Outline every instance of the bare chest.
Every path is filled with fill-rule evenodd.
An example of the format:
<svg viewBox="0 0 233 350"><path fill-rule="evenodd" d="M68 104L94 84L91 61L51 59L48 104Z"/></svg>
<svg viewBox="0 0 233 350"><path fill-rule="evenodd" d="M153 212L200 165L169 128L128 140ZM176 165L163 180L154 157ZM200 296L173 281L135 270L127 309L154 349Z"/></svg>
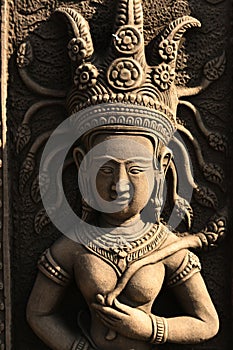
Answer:
<svg viewBox="0 0 233 350"><path fill-rule="evenodd" d="M75 263L75 274L76 282L87 302L90 303L94 301L97 294L105 295L114 289L117 283L119 277L118 277L115 269L110 264L94 254L85 250L77 256ZM165 271L163 263L157 263L159 264L145 266L138 270L128 282L120 298L126 301L127 300L128 305L136 307L148 304L152 304L159 292L163 283Z"/></svg>

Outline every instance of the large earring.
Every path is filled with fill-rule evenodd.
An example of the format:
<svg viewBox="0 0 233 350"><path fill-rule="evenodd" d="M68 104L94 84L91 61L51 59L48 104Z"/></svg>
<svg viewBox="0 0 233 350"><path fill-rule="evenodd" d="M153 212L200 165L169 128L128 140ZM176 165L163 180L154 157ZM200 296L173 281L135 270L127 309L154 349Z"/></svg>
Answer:
<svg viewBox="0 0 233 350"><path fill-rule="evenodd" d="M165 177L164 172L161 170L156 173L155 182L155 190L153 196L151 200L154 208L155 221L158 222L160 222L161 209L163 204L163 194Z"/></svg>
<svg viewBox="0 0 233 350"><path fill-rule="evenodd" d="M81 207L81 219L86 222L91 222L89 221L93 220L94 214L94 210L87 202L83 197L83 193L86 194L88 193L88 188L87 177L83 173L79 180L79 185L82 198ZM85 163L85 156L86 152L81 148L80 147L76 147L73 152L73 156L78 170L79 172L81 162L84 160ZM84 172L86 172L88 168L88 166L84 166Z"/></svg>
<svg viewBox="0 0 233 350"><path fill-rule="evenodd" d="M86 201L82 198L82 205L81 209L82 209L81 217L82 221L88 222L93 219L94 215L94 209L89 206Z"/></svg>

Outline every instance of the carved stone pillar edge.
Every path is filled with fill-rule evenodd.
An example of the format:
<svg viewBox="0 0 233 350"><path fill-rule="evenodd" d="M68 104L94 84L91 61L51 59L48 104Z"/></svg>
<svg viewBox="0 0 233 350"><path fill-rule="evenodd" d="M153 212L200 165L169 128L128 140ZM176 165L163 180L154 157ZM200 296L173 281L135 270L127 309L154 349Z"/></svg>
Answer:
<svg viewBox="0 0 233 350"><path fill-rule="evenodd" d="M233 61L233 0L229 0L229 4L230 22L230 31L229 40L230 54L229 61L231 65ZM231 323L232 335L233 333L233 257L231 260ZM232 139L233 133L233 127L231 127L230 134L231 143L230 144L231 150L230 154L231 158L230 175L230 179L232 179L233 173L233 164L232 160L233 154L233 137ZM231 213L231 222L230 226L231 238L231 252L233 252L233 238L232 233L233 225L232 220L233 216ZM231 194L232 194L233 193L233 184L231 180L230 182L230 186ZM232 66L231 67L231 79L233 82L233 66ZM230 205L232 209L233 206L233 199L232 195L231 196ZM233 102L231 99L231 111L233 111ZM231 86L231 94L233 94L233 89ZM232 343L233 341L233 334L232 336Z"/></svg>
<svg viewBox="0 0 233 350"><path fill-rule="evenodd" d="M7 91L8 73L9 21L10 21L9 10L11 5L11 1L3 0L1 6L1 87L1 129L0 152L0 241L0 291L0 350L11 350L11 287L10 264L10 254L9 205L9 190L8 158L7 139Z"/></svg>

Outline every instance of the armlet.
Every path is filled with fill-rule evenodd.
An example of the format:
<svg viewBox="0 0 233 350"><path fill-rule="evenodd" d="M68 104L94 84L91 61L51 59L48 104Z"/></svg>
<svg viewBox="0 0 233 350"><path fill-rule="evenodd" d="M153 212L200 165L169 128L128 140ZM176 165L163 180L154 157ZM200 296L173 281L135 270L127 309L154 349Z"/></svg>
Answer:
<svg viewBox="0 0 233 350"><path fill-rule="evenodd" d="M50 249L47 249L42 255L39 260L38 263L38 269L45 275L56 283L62 286L67 286L70 282L71 278L70 274L66 272L63 268L59 266L53 258L51 254Z"/></svg>
<svg viewBox="0 0 233 350"><path fill-rule="evenodd" d="M180 266L169 278L167 282L167 285L171 287L178 285L184 282L190 278L196 273L201 271L201 264L198 257L193 253L189 251L188 251L182 262Z"/></svg>

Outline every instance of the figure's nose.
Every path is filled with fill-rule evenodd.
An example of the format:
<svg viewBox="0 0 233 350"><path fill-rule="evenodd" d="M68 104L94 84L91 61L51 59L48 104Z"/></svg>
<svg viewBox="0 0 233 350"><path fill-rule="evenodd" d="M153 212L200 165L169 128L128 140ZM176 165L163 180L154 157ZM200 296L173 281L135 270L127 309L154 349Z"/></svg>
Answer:
<svg viewBox="0 0 233 350"><path fill-rule="evenodd" d="M113 186L113 188L118 194L126 192L129 192L130 188L130 183L128 175L127 170L124 164L121 164L119 167L117 174L116 173L115 183Z"/></svg>
<svg viewBox="0 0 233 350"><path fill-rule="evenodd" d="M118 181L116 185L116 192L119 194L126 192L129 192L130 190L130 184L128 180L126 180L122 179Z"/></svg>

